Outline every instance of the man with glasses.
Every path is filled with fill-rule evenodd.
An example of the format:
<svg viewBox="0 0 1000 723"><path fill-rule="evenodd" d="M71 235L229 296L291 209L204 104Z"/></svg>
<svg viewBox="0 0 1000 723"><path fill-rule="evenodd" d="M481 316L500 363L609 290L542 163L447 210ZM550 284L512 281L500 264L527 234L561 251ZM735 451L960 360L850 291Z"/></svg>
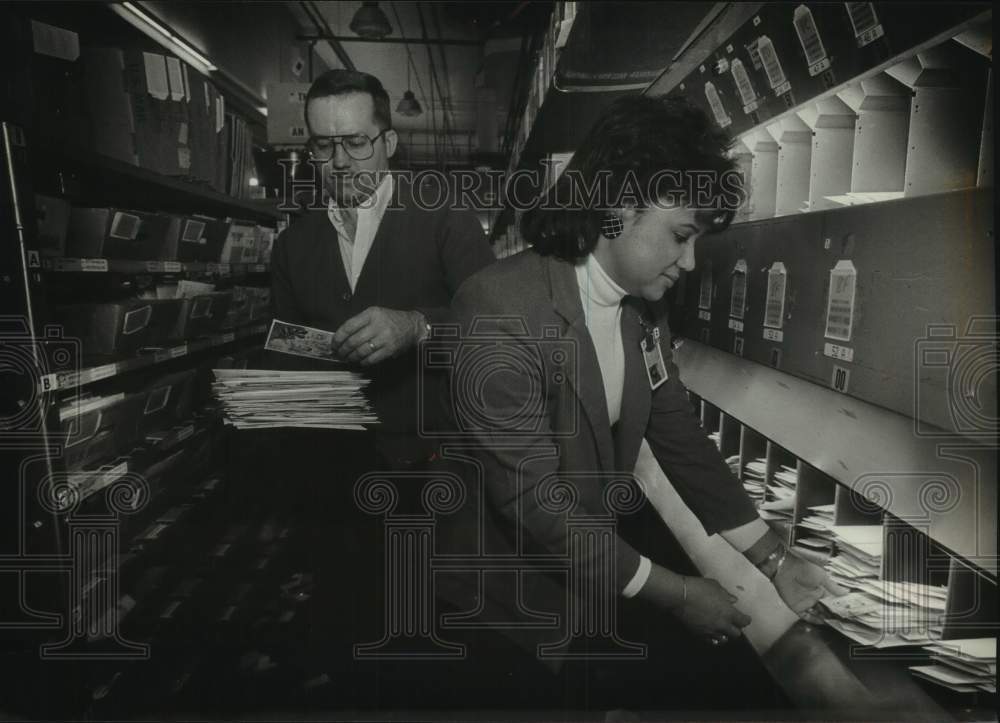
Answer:
<svg viewBox="0 0 1000 723"><path fill-rule="evenodd" d="M349 690L360 705L377 691L377 668L353 658L353 645L376 640L383 630L381 593L376 592L385 567L382 520L358 510L352 493L355 481L366 472L408 473L420 470L430 459L434 445L419 436L418 416L441 413L419 408L417 345L434 324L451 322L450 298L466 278L495 260L475 214L446 204L422 209L415 201L405 175L388 173L399 139L392 127L388 95L378 79L366 73L337 69L316 78L307 95L306 118L310 138L307 145L314 171L321 175L327 198L279 236L272 254L272 295L276 319L335 331L332 351L340 359L362 366L372 381L367 390L381 422L365 432L297 429L276 431L264 445L283 462L273 475L295 510L296 540L305 539L305 547L295 554L303 568L317 573L310 608L305 667L312 675L328 674L337 682L338 705L346 705ZM332 368L328 362L283 356L268 362L290 368ZM440 380L427 374L422 398L441 405Z"/></svg>
<svg viewBox="0 0 1000 723"><path fill-rule="evenodd" d="M469 210L419 208L408 185L390 175L389 160L397 150L398 136L392 128L388 95L378 79L367 73L338 69L326 72L313 82L306 99L306 119L310 137L307 146L315 171L321 175L328 202L289 228L277 241L272 260L272 279L276 318L335 331L333 352L341 359L368 367L373 401L382 423L374 433L379 463L394 469L412 469L433 451L417 435L418 415L431 412L418 409L415 346L430 333L430 325L451 320L448 308L451 296L465 278L495 260L476 216Z"/></svg>

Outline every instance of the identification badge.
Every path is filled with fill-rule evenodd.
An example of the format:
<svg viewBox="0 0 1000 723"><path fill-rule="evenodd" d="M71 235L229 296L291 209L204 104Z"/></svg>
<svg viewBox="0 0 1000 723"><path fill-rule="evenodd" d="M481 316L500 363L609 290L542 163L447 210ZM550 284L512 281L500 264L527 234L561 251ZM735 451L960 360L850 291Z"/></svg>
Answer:
<svg viewBox="0 0 1000 723"><path fill-rule="evenodd" d="M645 367L651 390L655 390L668 380L668 376L660 345L660 333L658 328L653 328L651 332L647 329L640 342Z"/></svg>

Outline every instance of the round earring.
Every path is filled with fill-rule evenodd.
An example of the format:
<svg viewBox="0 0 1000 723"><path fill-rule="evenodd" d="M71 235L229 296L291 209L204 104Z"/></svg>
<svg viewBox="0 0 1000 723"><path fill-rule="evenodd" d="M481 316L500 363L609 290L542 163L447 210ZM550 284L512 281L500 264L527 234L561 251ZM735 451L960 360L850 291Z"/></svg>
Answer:
<svg viewBox="0 0 1000 723"><path fill-rule="evenodd" d="M623 223L621 217L615 214L610 213L603 219L601 227L602 233L606 238L613 239L621 235L623 228Z"/></svg>

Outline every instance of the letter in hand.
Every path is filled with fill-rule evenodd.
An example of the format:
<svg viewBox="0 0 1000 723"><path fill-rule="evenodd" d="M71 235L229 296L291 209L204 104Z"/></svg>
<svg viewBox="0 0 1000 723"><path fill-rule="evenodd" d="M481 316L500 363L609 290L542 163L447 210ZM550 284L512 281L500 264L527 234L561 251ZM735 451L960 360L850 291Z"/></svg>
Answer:
<svg viewBox="0 0 1000 723"><path fill-rule="evenodd" d="M697 634L710 638L724 635L731 639L742 635L742 629L751 622L752 618L735 607L738 598L727 591L715 579L688 577L686 581L688 593L687 600L682 602L674 611L678 618L689 628Z"/></svg>
<svg viewBox="0 0 1000 723"><path fill-rule="evenodd" d="M396 310L373 306L350 318L335 332L330 349L341 359L367 366L372 365L401 354L416 343L423 320L423 315L414 311Z"/></svg>
<svg viewBox="0 0 1000 723"><path fill-rule="evenodd" d="M789 608L803 619L814 624L824 624L824 618L813 609L820 599L827 595L839 596L846 594L847 590L836 583L830 578L824 569L788 551L785 559L778 569L773 579L773 583L779 595Z"/></svg>

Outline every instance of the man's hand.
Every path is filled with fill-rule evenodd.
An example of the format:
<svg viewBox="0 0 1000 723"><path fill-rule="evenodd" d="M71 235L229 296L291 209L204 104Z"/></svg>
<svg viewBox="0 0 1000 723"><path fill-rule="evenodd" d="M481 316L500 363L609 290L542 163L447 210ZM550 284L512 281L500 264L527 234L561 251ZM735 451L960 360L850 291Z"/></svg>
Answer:
<svg viewBox="0 0 1000 723"><path fill-rule="evenodd" d="M334 334L331 349L340 359L368 366L396 356L413 346L420 339L426 322L421 312L396 310L373 306L347 320Z"/></svg>
<svg viewBox="0 0 1000 723"><path fill-rule="evenodd" d="M826 595L838 596L848 593L845 589L831 580L824 569L796 555L790 551L786 551L784 559L774 574L772 581L779 595L789 608L803 619L814 624L824 624L823 619L813 609L817 602Z"/></svg>

